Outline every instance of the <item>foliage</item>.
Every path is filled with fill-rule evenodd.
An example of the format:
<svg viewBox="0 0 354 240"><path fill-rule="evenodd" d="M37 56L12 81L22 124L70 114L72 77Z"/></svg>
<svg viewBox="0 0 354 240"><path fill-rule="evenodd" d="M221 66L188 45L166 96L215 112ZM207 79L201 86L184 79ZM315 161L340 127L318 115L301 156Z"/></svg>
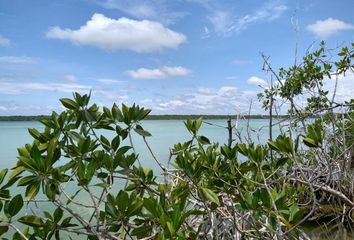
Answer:
<svg viewBox="0 0 354 240"><path fill-rule="evenodd" d="M75 93L73 99L64 98L60 100L66 110L59 114L53 112L49 118L41 120L45 130L28 129L34 141L18 149L18 160L9 175L7 168L0 172L0 235L17 239L60 239L77 235L92 239L223 239L260 239L297 239L306 236L297 226L313 215L319 203L318 192L324 192L345 210L340 212L349 218L353 208L353 170L348 166L354 140L353 129L353 101L341 104L334 102L323 89L323 81L352 70L353 49L344 48L339 54L340 60L334 63L325 60L325 49L322 43L320 50L306 55L301 65L294 66L277 74L279 82L267 89L261 97L265 108L272 112L277 99L290 102L288 131L284 131L274 140L271 135L266 145L255 144L249 138L246 144L241 138L231 146L211 142L206 136L200 135L199 130L203 122L202 118L186 121L185 126L192 136L189 141L175 144L170 152L175 164L167 167L157 159L148 143L148 138L152 135L142 126L150 111L135 105L129 107L125 105L99 108L96 104L90 104L90 95L82 95ZM132 134L140 135L162 174L155 174L152 169L144 168L140 162L140 156L135 151ZM296 104L296 97L306 92L315 93L308 98L307 106L301 109ZM13 187L24 189L24 195L10 193ZM316 120L306 122L304 117L316 114ZM292 128L302 122L303 129L297 132ZM333 111L340 108L346 111L339 113ZM343 187L338 190L333 183ZM307 206L311 206L310 211L306 211Z"/></svg>

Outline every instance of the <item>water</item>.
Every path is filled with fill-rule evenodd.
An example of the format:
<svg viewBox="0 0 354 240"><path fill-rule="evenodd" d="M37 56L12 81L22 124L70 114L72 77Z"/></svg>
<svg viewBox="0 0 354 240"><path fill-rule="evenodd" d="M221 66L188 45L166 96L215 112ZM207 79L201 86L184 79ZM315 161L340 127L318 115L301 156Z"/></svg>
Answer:
<svg viewBox="0 0 354 240"><path fill-rule="evenodd" d="M159 160L165 164L168 162L170 151L174 144L190 140L191 136L185 127L182 120L146 120L141 125L153 135L146 139ZM32 121L10 122L0 122L0 170L4 168L11 168L17 160L17 148L23 146L27 143L31 143L33 139L28 132L27 128L35 128L41 131L43 127L41 123ZM200 130L199 134L206 136L213 142L218 142L225 145L228 141L227 120L206 120L209 124L203 124ZM255 119L249 121L249 126L251 130L251 137L257 142L264 144L269 137L267 128L268 120L264 119ZM136 150L139 154L143 166L152 168L156 173L160 170L152 158L140 136L133 134L133 140ZM41 210L48 210L52 209L52 205L48 204L43 204L40 211L33 206L27 205L25 209L23 210L25 214L32 214L32 212L39 214ZM241 133L242 137L246 137L247 121L242 120L238 122L238 129ZM81 214L90 215L90 211L86 209L77 209ZM15 188L11 190L16 194L22 192L24 189ZM275 129L273 135L275 136L280 132ZM113 134L109 133L107 137L112 138ZM75 187L67 189L70 193ZM99 132L99 134L107 134L107 132ZM309 229L315 229L312 225ZM84 198L88 196L78 196Z"/></svg>
<svg viewBox="0 0 354 240"><path fill-rule="evenodd" d="M146 139L159 161L166 165L170 156L170 150L176 143L190 140L192 136L187 130L182 120L147 120L142 122L143 127L153 135ZM0 170L4 168L10 168L17 162L17 148L24 146L27 143L32 143L33 139L28 132L28 128L35 128L41 131L45 128L41 123L33 121L0 121ZM208 137L211 142L218 142L223 145L228 142L227 120L208 120L208 124L203 124L200 130L199 134ZM139 135L133 132L132 136L136 152L139 153L139 158L143 166L152 168L156 174L161 171L153 159L142 139ZM33 204L26 204L20 214L26 215L31 214L42 215L44 211L53 212L53 205L49 203L41 203L39 208ZM250 120L250 127L256 130L262 128L259 140L263 142L267 139L267 129L263 128L268 122L264 120ZM92 213L91 209L79 207L71 204L71 208L85 217L89 217ZM78 189L74 183L70 183L64 187L66 192L71 195ZM237 128L244 134L247 128L247 121L240 121ZM24 187L12 187L11 191L13 195L24 193ZM105 135L108 139L114 138L114 133L107 131L98 131L99 134ZM86 193L82 192L77 197L77 199L86 199L89 197ZM36 199L43 199L46 197L40 192ZM116 184L117 188L112 191L115 192L125 183ZM122 144L129 145L128 140ZM253 137L257 138L256 134L253 133Z"/></svg>
<svg viewBox="0 0 354 240"><path fill-rule="evenodd" d="M189 140L191 137L190 133L186 129L182 120L146 120L141 125L153 135L146 139L160 161L164 163L167 163L169 157L170 149L175 143L182 142ZM33 139L28 132L27 128L35 128L39 130L43 130L43 126L41 123L33 121L10 121L0 122L0 169L12 167L17 160L17 148L23 146L27 143L31 143ZM227 143L228 133L226 128L227 124L227 120L207 120L207 122L214 125L203 124L199 133L207 137L213 142L219 142L221 145ZM157 167L139 135L133 133L133 139L136 150L139 154L143 165L157 170ZM265 142L268 137L268 131L266 127L267 123L267 120L259 119L250 120L250 127L256 131L260 129L259 140L257 135L254 131L252 134L256 141ZM243 120L238 122L238 128L244 135L247 128L247 121ZM113 137L112 133L110 133L108 137Z"/></svg>
<svg viewBox="0 0 354 240"><path fill-rule="evenodd" d="M23 121L15 122L9 121L0 122L0 169L12 167L17 160L17 148L23 146L27 143L31 143L33 139L30 135L27 130L29 128L35 128L40 130L44 129L41 123L33 121L27 121L21 122Z"/></svg>

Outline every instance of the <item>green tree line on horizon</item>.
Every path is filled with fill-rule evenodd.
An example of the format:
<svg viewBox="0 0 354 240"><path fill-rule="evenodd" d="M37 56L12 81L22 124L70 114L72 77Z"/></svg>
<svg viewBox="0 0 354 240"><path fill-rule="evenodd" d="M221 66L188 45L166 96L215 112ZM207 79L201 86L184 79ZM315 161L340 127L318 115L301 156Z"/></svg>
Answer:
<svg viewBox="0 0 354 240"><path fill-rule="evenodd" d="M204 119L227 119L230 117L235 120L238 119L268 119L269 115L256 114L254 115L238 115L240 116L232 115L199 115L168 114L164 114L162 115L149 115L144 119L147 120L179 120L196 119L201 117ZM31 116L19 115L15 115L11 116L0 116L0 121L38 121L48 119L50 118L50 115L35 115ZM290 117L287 115L278 115L277 118L285 118Z"/></svg>

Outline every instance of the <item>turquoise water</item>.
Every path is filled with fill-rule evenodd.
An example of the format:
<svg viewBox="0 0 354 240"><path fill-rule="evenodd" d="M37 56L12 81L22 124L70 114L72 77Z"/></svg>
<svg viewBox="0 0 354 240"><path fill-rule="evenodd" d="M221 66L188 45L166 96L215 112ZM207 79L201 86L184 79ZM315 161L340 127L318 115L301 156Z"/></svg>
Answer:
<svg viewBox="0 0 354 240"><path fill-rule="evenodd" d="M166 165L169 159L170 150L175 143L187 141L191 139L191 135L186 129L182 120L147 120L142 122L142 126L152 134L147 140L153 151L160 162ZM11 168L17 160L17 148L23 146L27 143L31 143L33 139L28 132L27 128L35 128L41 131L43 127L40 122L28 121L29 122L0 122L0 169L7 168ZM199 134L208 137L211 142L219 142L221 145L228 142L227 120L207 120L208 124L203 124L200 130ZM151 156L141 137L133 131L133 140L136 151L143 166L152 168L156 174L161 171ZM268 137L268 131L266 127L267 121L263 120L250 120L249 126L255 131L251 134L257 142L258 137L256 133L260 128L259 137L259 141L264 142ZM41 203L39 208L32 204L26 205L22 212L25 214L36 214L41 215L43 210L53 210L52 204ZM81 214L88 217L91 213L90 209L81 208L72 204L72 208ZM77 190L77 186L73 183L69 183L65 185L65 191L71 195ZM244 137L247 127L247 121L239 121L238 128ZM24 193L24 187L12 187L12 194ZM97 134L102 134L110 139L114 137L112 132L102 131ZM117 191L123 186L124 182L116 182L115 187L112 191ZM87 199L88 195L82 192L76 197L79 199ZM45 198L40 192L37 198L40 199ZM124 144L130 144L127 140Z"/></svg>
<svg viewBox="0 0 354 240"><path fill-rule="evenodd" d="M170 151L174 144L189 140L191 137L190 133L187 131L182 120L147 120L142 123L142 126L152 134L152 137L147 138L147 140L159 160L164 163L167 163ZM17 148L23 146L27 143L32 143L32 138L28 132L27 128L35 128L39 130L44 129L41 123L33 121L9 122L5 121L0 123L0 169L12 167L17 159ZM228 133L226 128L227 124L227 120L207 120L207 122L214 125L203 124L199 133L207 137L213 142L218 142L222 144L227 143ZM156 169L157 167L139 135L133 133L133 139L136 150L139 154L142 165ZM263 142L268 139L267 120L258 119L256 120L250 120L249 125L255 132L252 132L252 137L257 141ZM238 128L244 137L247 127L247 121L243 120L238 122ZM256 132L260 129L260 133L256 134ZM109 134L111 138L114 135Z"/></svg>
<svg viewBox="0 0 354 240"><path fill-rule="evenodd" d="M150 145L157 157L161 162L166 164L169 158L170 149L176 143L190 140L191 136L186 129L182 120L146 120L141 125L153 135L147 139ZM10 168L17 160L17 148L32 142L32 138L28 132L27 128L35 128L42 131L43 127L39 122L29 121L25 122L0 122L0 170L4 168ZM213 142L219 142L221 145L228 142L227 120L205 120L212 125L203 123L199 133L206 136ZM251 137L257 142L264 143L269 138L267 125L269 121L260 119L250 120L249 124ZM139 135L133 133L133 139L136 150L139 154L142 165L153 168L156 172L159 170ZM43 210L53 210L52 204L41 204L40 209L30 203L24 207L23 214L31 214L35 213L40 215ZM247 121L242 120L238 122L238 129L241 133L242 138L246 137ZM87 209L77 208L72 204L73 209L86 216L90 216L91 212ZM73 193L77 186L66 186L67 193ZM22 192L25 189L13 188L13 195ZM78 199L84 199L89 196L79 195ZM276 136L279 130L275 129L273 135ZM110 132L108 138L114 137ZM100 132L100 134L107 134L107 132ZM309 226L312 230L314 226ZM316 232L314 236L319 235ZM39 198L42 196L39 193Z"/></svg>

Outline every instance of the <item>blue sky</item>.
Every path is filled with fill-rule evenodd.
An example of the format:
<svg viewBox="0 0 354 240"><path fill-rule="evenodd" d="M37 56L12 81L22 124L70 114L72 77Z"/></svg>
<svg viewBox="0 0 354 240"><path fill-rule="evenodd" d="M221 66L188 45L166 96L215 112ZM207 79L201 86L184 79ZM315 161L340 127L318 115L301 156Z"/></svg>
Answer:
<svg viewBox="0 0 354 240"><path fill-rule="evenodd" d="M153 110L153 114L234 114L247 112L251 101L253 101L252 113L262 113L259 105L256 100L256 93L261 91L259 85L266 86L270 77L262 69L262 53L269 56L275 69L290 66L294 61L295 46L298 41L299 57L313 44L317 46L320 40L325 40L331 48L350 44L354 38L354 0L333 1L329 0L270 0L266 1L254 0L244 1L184 0L68 0L46 1L0 0L0 115L25 115L48 114L52 111L62 111L58 99L64 97L70 97L73 91L87 93L92 89L93 101L101 105L110 105L114 102L131 104L136 103ZM354 77L351 75L341 79L338 96L345 98L352 97L354 90ZM295 25L299 31L294 30Z"/></svg>

